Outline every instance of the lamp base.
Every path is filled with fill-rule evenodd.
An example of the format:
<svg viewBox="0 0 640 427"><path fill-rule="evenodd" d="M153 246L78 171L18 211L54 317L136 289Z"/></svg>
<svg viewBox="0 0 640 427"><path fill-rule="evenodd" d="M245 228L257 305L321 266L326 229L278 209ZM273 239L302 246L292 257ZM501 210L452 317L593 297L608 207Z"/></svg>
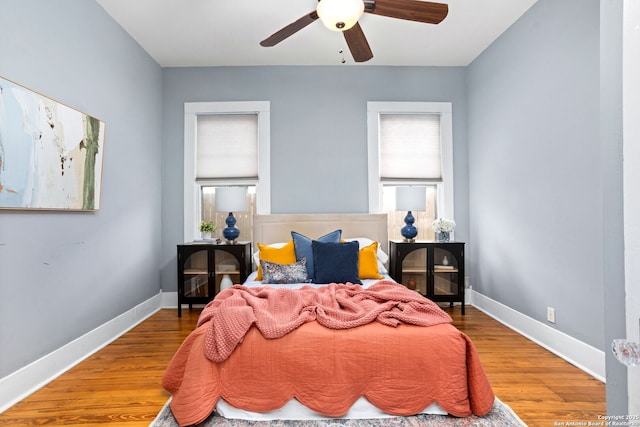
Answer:
<svg viewBox="0 0 640 427"><path fill-rule="evenodd" d="M418 232L417 228L412 224L416 221L410 210L407 214L404 219L405 223L405 226L401 228L401 234L404 238L404 242L414 242Z"/></svg>
<svg viewBox="0 0 640 427"><path fill-rule="evenodd" d="M228 226L223 229L222 233L228 244L237 244L237 238L239 237L240 231L235 225L236 224L236 220L231 211L225 221Z"/></svg>
<svg viewBox="0 0 640 427"><path fill-rule="evenodd" d="M237 244L237 240L239 233L239 229L235 227L231 228L225 228L223 231L223 235L225 239L227 244Z"/></svg>

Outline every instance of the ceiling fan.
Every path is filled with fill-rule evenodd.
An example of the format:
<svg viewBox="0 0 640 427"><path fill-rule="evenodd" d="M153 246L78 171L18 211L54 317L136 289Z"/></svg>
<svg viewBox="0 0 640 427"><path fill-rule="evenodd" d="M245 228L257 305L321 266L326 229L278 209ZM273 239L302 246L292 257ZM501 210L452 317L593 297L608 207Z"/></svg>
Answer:
<svg viewBox="0 0 640 427"><path fill-rule="evenodd" d="M448 14L448 4L417 0L320 0L317 9L281 29L264 40L260 42L260 46L269 47L274 46L315 21L319 18L329 29L336 31L342 31L355 62L366 62L372 58L373 54L358 20L364 12L388 17L425 23L436 24L440 23Z"/></svg>

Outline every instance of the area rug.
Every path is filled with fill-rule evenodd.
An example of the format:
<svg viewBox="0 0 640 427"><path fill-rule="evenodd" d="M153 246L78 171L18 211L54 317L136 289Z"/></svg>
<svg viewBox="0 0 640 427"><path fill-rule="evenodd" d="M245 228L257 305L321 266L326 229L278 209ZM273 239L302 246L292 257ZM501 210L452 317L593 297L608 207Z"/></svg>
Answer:
<svg viewBox="0 0 640 427"><path fill-rule="evenodd" d="M422 415L376 419L357 419L347 420L343 419L311 420L300 421L296 420L252 421L229 419L224 418L214 413L197 427L223 426L228 427L336 427L340 426L349 427L455 427L473 426L478 427L526 427L525 423L516 415L510 407L496 398L493 408L487 415L482 417L474 416L463 418L439 415ZM149 427L179 427L167 402L156 418Z"/></svg>

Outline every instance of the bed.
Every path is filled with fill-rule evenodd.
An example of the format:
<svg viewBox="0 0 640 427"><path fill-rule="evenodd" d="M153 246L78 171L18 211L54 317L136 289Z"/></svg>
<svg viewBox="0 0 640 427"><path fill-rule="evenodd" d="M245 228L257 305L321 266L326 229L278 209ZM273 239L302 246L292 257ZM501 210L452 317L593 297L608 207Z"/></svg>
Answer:
<svg viewBox="0 0 640 427"><path fill-rule="evenodd" d="M225 417L258 420L332 418L376 418L424 413L449 414L453 416L485 415L493 407L494 395L474 346L468 337L452 325L450 317L434 303L390 279L386 267L387 224L386 214L320 214L316 215L259 215L254 218L254 239L258 251L254 256L254 271L245 282L224 290L202 311L196 328L185 340L170 362L163 378L163 387L172 394L171 409L180 426L200 423L214 411ZM315 281L297 280L309 257L314 265L307 272ZM291 260L290 245L300 250ZM353 267L354 247L357 259L355 278ZM264 283L284 280L292 283Z"/></svg>

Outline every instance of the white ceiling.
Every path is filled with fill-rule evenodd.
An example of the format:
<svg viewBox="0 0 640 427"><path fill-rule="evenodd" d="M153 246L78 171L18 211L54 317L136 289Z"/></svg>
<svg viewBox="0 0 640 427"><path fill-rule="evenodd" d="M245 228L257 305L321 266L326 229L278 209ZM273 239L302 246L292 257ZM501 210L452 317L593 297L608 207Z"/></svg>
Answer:
<svg viewBox="0 0 640 427"><path fill-rule="evenodd" d="M281 28L314 10L317 4L317 0L96 0L162 67L256 65L339 65L343 56L338 52L343 47L346 64L354 64L341 33L330 31L318 20L274 47L260 47L259 42ZM536 0L439 0L449 5L449 14L440 24L434 25L396 19L365 13L359 21L375 57L362 65L424 66L467 66L504 31L534 4Z"/></svg>

